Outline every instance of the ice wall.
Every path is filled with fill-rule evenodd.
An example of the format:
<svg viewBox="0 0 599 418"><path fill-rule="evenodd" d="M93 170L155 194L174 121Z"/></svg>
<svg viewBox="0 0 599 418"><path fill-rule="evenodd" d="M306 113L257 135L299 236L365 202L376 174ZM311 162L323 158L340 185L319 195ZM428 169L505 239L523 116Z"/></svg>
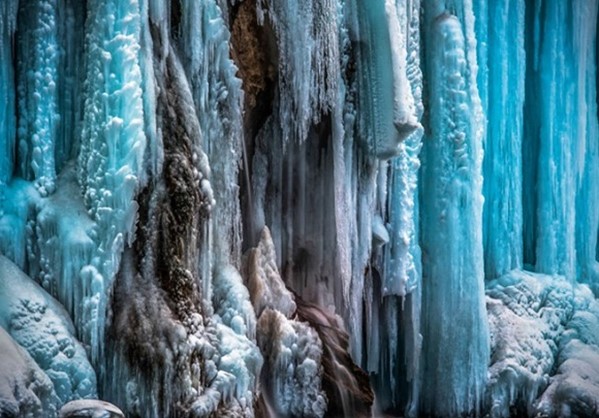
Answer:
<svg viewBox="0 0 599 418"><path fill-rule="evenodd" d="M371 2L351 1L349 9L349 30L353 32L355 46L356 60L360 63L357 67L357 79L358 99L357 103L358 119L358 135L368 152L379 157L386 158L398 155L400 143L419 127L412 91L406 70L408 49L406 41L407 35L407 13L413 2L407 3L388 1L377 1Z"/></svg>

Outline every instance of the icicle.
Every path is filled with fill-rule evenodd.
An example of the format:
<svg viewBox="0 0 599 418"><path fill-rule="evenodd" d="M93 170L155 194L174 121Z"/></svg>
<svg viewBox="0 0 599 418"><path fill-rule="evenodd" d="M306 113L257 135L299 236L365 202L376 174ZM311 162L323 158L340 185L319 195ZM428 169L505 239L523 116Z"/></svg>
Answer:
<svg viewBox="0 0 599 418"><path fill-rule="evenodd" d="M281 123L283 141L296 140L300 142L306 140L310 126L319 122L324 114L334 107L338 87L339 57L337 34L337 0L318 1L314 0L284 2L269 0L258 1L258 17L266 15L276 34L279 54L278 112Z"/></svg>

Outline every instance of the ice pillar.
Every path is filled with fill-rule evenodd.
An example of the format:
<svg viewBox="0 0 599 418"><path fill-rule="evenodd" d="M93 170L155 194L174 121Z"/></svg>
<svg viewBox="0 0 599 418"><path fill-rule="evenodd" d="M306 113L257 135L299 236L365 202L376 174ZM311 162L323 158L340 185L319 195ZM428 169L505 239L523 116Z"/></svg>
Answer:
<svg viewBox="0 0 599 418"><path fill-rule="evenodd" d="M18 76L17 80L18 110L18 149L21 175L28 179L35 180L36 185L42 196L52 193L55 189L56 172L54 155L59 117L57 106L57 92L59 49L57 38L57 5L55 0L26 0L20 4L19 15L24 23L18 32Z"/></svg>
<svg viewBox="0 0 599 418"><path fill-rule="evenodd" d="M472 53L476 43L471 38L471 9L464 5L464 28L457 17L442 11L429 21L428 34L427 74L429 83L429 136L425 140L421 194L422 198L423 304L422 328L423 332L423 364L421 402L422 413L455 416L478 412L483 397L489 354L488 332L484 298L484 281L482 235L482 178L481 174L482 150L481 108L476 85L476 56Z"/></svg>
<svg viewBox="0 0 599 418"><path fill-rule="evenodd" d="M574 1L570 2L536 1L527 8L527 23L530 27L527 36L528 69L526 74L531 88L527 89L524 158L532 157L530 169L524 171L525 190L537 190L533 197L524 196L525 260L541 273L565 275L569 280L579 280L596 283L596 247L598 223L598 188L597 177L598 131L596 113L596 51L597 1Z"/></svg>
<svg viewBox="0 0 599 418"><path fill-rule="evenodd" d="M14 162L14 146L16 126L15 105L15 94L13 62L12 58L13 54L12 41L16 27L18 1L3 1L0 5L0 100L3 104L0 108L0 199L2 200L2 188L10 179L12 175ZM0 201L0 207L3 203Z"/></svg>
<svg viewBox="0 0 599 418"><path fill-rule="evenodd" d="M484 178L483 191L485 202L483 214L484 230L484 239L485 273L488 278L495 278L522 266L522 139L525 62L524 39L524 0L510 2L490 2L480 12L487 12L477 17L476 24L479 44L487 44L483 55L479 55L481 68L485 67L486 80L478 80L486 85L480 88L486 92L487 129L484 150L485 155L483 164Z"/></svg>
<svg viewBox="0 0 599 418"><path fill-rule="evenodd" d="M577 273L578 280L589 283L596 294L599 287L599 271L596 252L599 223L599 123L597 117L597 24L599 4L598 0L584 1L579 1L572 2L573 10L572 17L574 32L573 48L577 67L576 82L577 88L576 97L577 109L575 122L573 123L576 133L573 139L576 146L577 166L576 235Z"/></svg>

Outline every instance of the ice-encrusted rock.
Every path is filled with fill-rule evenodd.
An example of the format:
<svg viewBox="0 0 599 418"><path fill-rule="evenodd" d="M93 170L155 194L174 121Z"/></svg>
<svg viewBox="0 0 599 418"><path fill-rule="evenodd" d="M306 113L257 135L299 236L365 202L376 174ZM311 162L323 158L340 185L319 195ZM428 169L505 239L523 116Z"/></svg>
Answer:
<svg viewBox="0 0 599 418"><path fill-rule="evenodd" d="M275 249L269 229L265 226L261 233L260 240L257 247L250 249L245 256L245 272L247 279L247 284L256 315L259 316L267 308L271 308L280 312L288 318L292 316L296 309L296 305L292 294L286 287L280 276L278 269Z"/></svg>
<svg viewBox="0 0 599 418"><path fill-rule="evenodd" d="M107 402L98 400L75 400L77 401L72 401L64 405L59 412L59 418L125 418L125 416L119 408Z"/></svg>
<svg viewBox="0 0 599 418"><path fill-rule="evenodd" d="M257 338L258 344L265 357L265 362L262 372L261 380L264 388L263 394L266 402L273 410L276 417L294 417L298 416L315 417L323 417L327 409L327 398L321 386L323 346L317 332L306 323L287 319L284 315L277 311L267 308L263 312L258 321L258 331Z"/></svg>
<svg viewBox="0 0 599 418"><path fill-rule="evenodd" d="M513 271L487 284L487 302L491 339L491 362L487 392L491 417L510 417L515 412L523 416L547 416L551 417L594 416L599 412L596 400L599 396L599 305L586 285L573 285L564 278L520 271Z"/></svg>
<svg viewBox="0 0 599 418"><path fill-rule="evenodd" d="M245 256L245 273L251 299L258 318L256 337L258 345L264 357L264 363L261 374L262 396L261 400L268 411L278 417L290 417L299 416L322 417L327 409L327 396L322 388L323 362L323 346L318 334L309 323L296 319L296 303L293 293L286 288L277 268L275 248L268 227L264 227L257 247L250 249Z"/></svg>
<svg viewBox="0 0 599 418"><path fill-rule="evenodd" d="M68 315L62 306L26 275L13 263L5 257L0 255L0 326L7 330L14 340L26 350L50 379L61 402L65 403L73 399L92 397L96 396L96 375L88 360L85 350L75 337L75 329Z"/></svg>
<svg viewBox="0 0 599 418"><path fill-rule="evenodd" d="M369 375L356 364L349 354L349 334L344 330L343 325L338 317L316 305L303 301L300 297L296 298L298 319L305 321L316 331L323 347L322 360L323 371L322 380L322 386L328 398L327 409L327 415L333 417L345 416L350 413L352 417L357 418L371 417L374 396L369 379Z"/></svg>
<svg viewBox="0 0 599 418"><path fill-rule="evenodd" d="M24 349L19 346L1 326L0 328L0 416L8 418L35 418L43 416L54 416L61 402L55 392L51 381L37 365Z"/></svg>

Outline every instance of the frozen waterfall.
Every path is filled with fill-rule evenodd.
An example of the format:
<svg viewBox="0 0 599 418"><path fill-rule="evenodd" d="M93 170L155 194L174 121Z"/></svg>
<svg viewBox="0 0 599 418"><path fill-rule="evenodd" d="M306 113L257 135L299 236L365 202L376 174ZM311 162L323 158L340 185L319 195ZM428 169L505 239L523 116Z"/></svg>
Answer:
<svg viewBox="0 0 599 418"><path fill-rule="evenodd" d="M0 415L10 417L64 417L76 414L139 417L599 417L599 72L598 0L0 0Z"/></svg>

